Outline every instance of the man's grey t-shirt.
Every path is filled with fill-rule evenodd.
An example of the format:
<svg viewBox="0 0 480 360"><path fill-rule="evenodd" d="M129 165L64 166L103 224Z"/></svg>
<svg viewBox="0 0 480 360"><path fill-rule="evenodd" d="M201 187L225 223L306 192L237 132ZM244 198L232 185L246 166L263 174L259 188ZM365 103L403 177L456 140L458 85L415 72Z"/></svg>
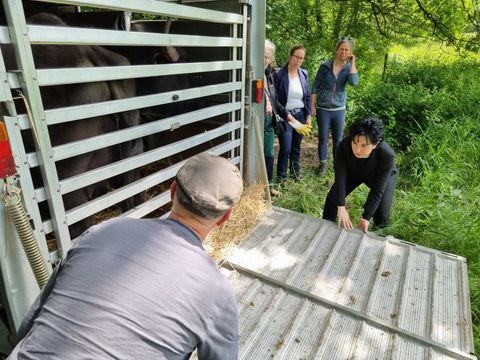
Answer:
<svg viewBox="0 0 480 360"><path fill-rule="evenodd" d="M230 285L220 272L216 264L204 250L200 240L192 230L175 220L141 219L118 218L93 227L74 244L62 261L42 293L29 311L19 332L21 340L8 359L180 359L187 359L192 350L198 347L198 359L220 360L237 359L238 329L237 311Z"/></svg>

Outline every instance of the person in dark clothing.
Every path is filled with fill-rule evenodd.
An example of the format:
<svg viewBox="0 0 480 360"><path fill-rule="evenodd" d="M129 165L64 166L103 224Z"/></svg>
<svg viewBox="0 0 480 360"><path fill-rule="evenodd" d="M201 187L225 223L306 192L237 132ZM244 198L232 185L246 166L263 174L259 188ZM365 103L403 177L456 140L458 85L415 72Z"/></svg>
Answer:
<svg viewBox="0 0 480 360"><path fill-rule="evenodd" d="M311 120L312 114L308 72L300 67L305 59L306 51L302 45L296 45L291 48L288 63L280 69L274 75L274 83L277 96L277 103L276 105L278 113L286 122L286 130L278 133L279 143L279 150L277 166L277 177L282 181L287 180L287 170L289 169L290 175L297 180L300 180L300 151L303 135L296 130L294 131L293 125L299 122L303 125L311 126Z"/></svg>
<svg viewBox="0 0 480 360"><path fill-rule="evenodd" d="M266 39L265 44L264 65L265 65L264 88L265 97L264 110L264 155L270 193L273 197L279 194L279 192L273 188L274 151L274 145L275 133L274 128L277 126L276 121L276 94L274 84L273 75L275 71L275 45L270 40Z"/></svg>
<svg viewBox="0 0 480 360"><path fill-rule="evenodd" d="M367 118L356 122L350 127L348 134L340 143L338 147L334 165L335 175L335 181L327 196L322 218L333 221L338 220L338 225L347 230L352 230L352 224L348 211L345 206L345 198L356 188L362 184L366 184L370 189L364 208L363 215L356 226L366 234L368 231L369 222L372 217L376 226L386 226L389 222L397 171L395 164L395 153L384 140L383 122L375 118Z"/></svg>

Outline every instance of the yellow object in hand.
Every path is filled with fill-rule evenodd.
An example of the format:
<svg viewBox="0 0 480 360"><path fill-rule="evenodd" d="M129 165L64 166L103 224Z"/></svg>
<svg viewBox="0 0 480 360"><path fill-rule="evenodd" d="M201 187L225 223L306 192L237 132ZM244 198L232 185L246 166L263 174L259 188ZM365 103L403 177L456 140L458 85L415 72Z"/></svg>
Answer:
<svg viewBox="0 0 480 360"><path fill-rule="evenodd" d="M303 124L297 120L290 122L290 125L294 128L296 132L303 136L310 135L312 126L308 124Z"/></svg>

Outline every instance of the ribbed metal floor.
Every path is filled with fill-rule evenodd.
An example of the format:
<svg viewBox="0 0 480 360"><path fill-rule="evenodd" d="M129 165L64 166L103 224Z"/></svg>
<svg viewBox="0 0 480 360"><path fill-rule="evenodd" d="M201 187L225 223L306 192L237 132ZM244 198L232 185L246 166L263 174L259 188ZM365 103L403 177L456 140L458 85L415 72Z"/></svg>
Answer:
<svg viewBox="0 0 480 360"><path fill-rule="evenodd" d="M333 223L279 208L275 208L266 214L253 231L229 258L223 269L231 281L236 293L240 319L240 359L369 359L474 359L471 318L466 263L466 259L390 238L383 238L371 234L365 236L357 230L347 232L340 229Z"/></svg>

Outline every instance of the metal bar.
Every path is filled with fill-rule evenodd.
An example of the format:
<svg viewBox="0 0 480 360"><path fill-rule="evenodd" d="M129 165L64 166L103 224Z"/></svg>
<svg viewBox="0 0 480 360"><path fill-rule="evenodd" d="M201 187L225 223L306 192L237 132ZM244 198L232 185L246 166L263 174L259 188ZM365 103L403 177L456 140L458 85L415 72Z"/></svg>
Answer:
<svg viewBox="0 0 480 360"><path fill-rule="evenodd" d="M114 100L98 103L61 108L45 111L46 124L50 125L99 116L122 112L142 108L172 103L172 98L178 96L176 102L228 92L237 89L241 89L241 82L236 83L227 83L200 87L183 90L172 91L132 98L118 100Z"/></svg>
<svg viewBox="0 0 480 360"><path fill-rule="evenodd" d="M105 9L133 12L144 13L155 15L162 15L177 18L223 23L242 23L242 16L237 14L205 9L194 7L169 3L162 1L140 0L85 0L81 1L67 0L32 0L37 1L53 3L59 3L71 5L99 7Z"/></svg>
<svg viewBox="0 0 480 360"><path fill-rule="evenodd" d="M233 24L235 25L231 25L231 29L233 38L237 38L238 36L238 29L239 25L237 24ZM237 52L239 50L235 47L231 49L231 52L232 60L236 60L238 57ZM236 82L237 80L237 73L235 70L231 71L231 81ZM230 95L230 101L236 101L236 91L232 91ZM230 115L230 121L236 121L236 111L232 111ZM231 139L235 139L235 132L232 132L230 136L231 136ZM230 157L232 157L235 155L231 152Z"/></svg>
<svg viewBox="0 0 480 360"><path fill-rule="evenodd" d="M240 155L242 160L240 163L240 170L243 176L244 174L244 169L243 169L245 158L244 150L245 148L244 142L245 130L245 98L246 94L245 90L247 86L246 81L246 66L247 62L248 24L248 6L244 3L243 8L242 38L243 41L242 54L242 60L241 83L243 84L240 96L242 104L242 107L240 111L240 123L241 121L240 136L241 143L240 150Z"/></svg>
<svg viewBox="0 0 480 360"><path fill-rule="evenodd" d="M188 74L239 69L242 65L241 61L216 61L212 62L179 63L175 64L146 65L103 67L75 68L53 69L45 69L37 70L38 81L40 86L60 85L91 82L150 77L159 76L183 74ZM15 76L11 76L8 80L12 81L11 87L16 87L16 82L12 83Z"/></svg>
<svg viewBox="0 0 480 360"><path fill-rule="evenodd" d="M470 353L474 353L474 340L472 332L467 331L467 324L472 324L472 314L470 304L470 298L468 278L468 274L467 265L466 261L459 261L458 264L459 269L458 274L459 278L458 280L459 284L462 284L462 289L460 295L464 311L462 318L466 320L462 324L462 329L464 333L463 335L465 340L466 346L466 351Z"/></svg>
<svg viewBox="0 0 480 360"><path fill-rule="evenodd" d="M44 44L67 45L97 45L120 46L139 46L137 45L158 47L167 46L200 47L238 47L242 45L241 39L236 39L224 37L185 35L139 32L134 31L128 32L117 30L111 30L95 29L95 31L86 28L34 25L28 25L28 34L31 44L39 45Z"/></svg>
<svg viewBox="0 0 480 360"><path fill-rule="evenodd" d="M7 76L7 81L11 89L16 89L21 88L21 85L19 77L20 74L17 72L10 72L6 74Z"/></svg>
<svg viewBox="0 0 480 360"><path fill-rule="evenodd" d="M131 128L121 130L57 146L53 148L53 156L55 161L61 160L86 153L106 147L150 135L182 126L227 113L233 109L240 109L240 103L229 103L210 107L155 121ZM35 153L29 153L27 156L29 166L34 167L38 165L37 159Z"/></svg>
<svg viewBox="0 0 480 360"><path fill-rule="evenodd" d="M12 42L10 36L9 31L7 26L0 26L0 43L5 44L11 44Z"/></svg>
<svg viewBox="0 0 480 360"><path fill-rule="evenodd" d="M413 340L425 346L430 347L443 354L451 357L455 359L461 359L476 360L475 356L463 352L446 346L442 344L420 336L379 319L372 317L343 305L334 302L322 297L301 289L286 284L280 281L234 263L225 260L221 265L228 269L236 271L244 275L261 281L276 288L280 288L286 292L305 298L315 303L351 317L358 319L376 328L396 334L408 339Z"/></svg>
<svg viewBox="0 0 480 360"><path fill-rule="evenodd" d="M15 0L3 0L5 13L9 26L10 36L14 46L15 55L18 65L24 76L22 78L22 88L30 105L32 115L38 136L37 151L40 162L40 167L44 183L53 223L57 237L57 246L61 253L65 253L71 246L70 236L67 223L66 215L61 195L56 167L52 157L51 158L52 149L45 117L40 91L37 80L32 50L28 38L28 31L21 1Z"/></svg>

